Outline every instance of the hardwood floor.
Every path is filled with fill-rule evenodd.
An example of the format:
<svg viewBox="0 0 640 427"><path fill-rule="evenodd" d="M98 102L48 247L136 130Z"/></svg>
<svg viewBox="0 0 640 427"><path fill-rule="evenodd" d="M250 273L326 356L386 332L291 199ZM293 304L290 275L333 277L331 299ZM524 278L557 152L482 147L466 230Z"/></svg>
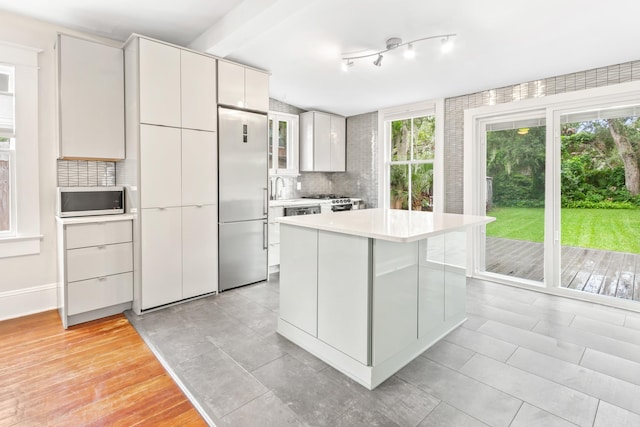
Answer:
<svg viewBox="0 0 640 427"><path fill-rule="evenodd" d="M64 331L56 310L0 322L0 426L32 426L43 425L66 426L85 426L184 425L205 426L204 421L123 315L119 315L75 326Z"/></svg>

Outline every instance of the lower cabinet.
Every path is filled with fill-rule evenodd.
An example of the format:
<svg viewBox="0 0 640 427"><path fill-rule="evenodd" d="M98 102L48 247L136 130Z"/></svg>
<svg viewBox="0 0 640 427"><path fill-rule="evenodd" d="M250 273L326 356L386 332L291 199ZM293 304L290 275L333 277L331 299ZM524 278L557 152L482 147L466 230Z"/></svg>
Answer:
<svg viewBox="0 0 640 427"><path fill-rule="evenodd" d="M202 205L165 208L142 209L140 217L141 230L141 309L144 310L217 291L218 262L217 233L217 205Z"/></svg>
<svg viewBox="0 0 640 427"><path fill-rule="evenodd" d="M133 264L132 219L120 220L116 218L85 218L58 219L58 305L64 328L69 326L122 312L132 307L133 293Z"/></svg>
<svg viewBox="0 0 640 427"><path fill-rule="evenodd" d="M284 208L276 206L269 208L268 219L268 259L269 273L274 273L279 271L280 257L280 224L274 219L284 216Z"/></svg>

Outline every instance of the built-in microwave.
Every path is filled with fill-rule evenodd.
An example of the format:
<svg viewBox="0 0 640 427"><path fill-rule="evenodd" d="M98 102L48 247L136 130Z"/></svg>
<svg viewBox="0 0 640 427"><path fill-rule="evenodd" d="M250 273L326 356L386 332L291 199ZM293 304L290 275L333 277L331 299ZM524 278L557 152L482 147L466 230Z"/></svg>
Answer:
<svg viewBox="0 0 640 427"><path fill-rule="evenodd" d="M107 187L58 187L57 202L57 215L60 217L68 217L113 214L124 214L124 188L119 186L109 186Z"/></svg>

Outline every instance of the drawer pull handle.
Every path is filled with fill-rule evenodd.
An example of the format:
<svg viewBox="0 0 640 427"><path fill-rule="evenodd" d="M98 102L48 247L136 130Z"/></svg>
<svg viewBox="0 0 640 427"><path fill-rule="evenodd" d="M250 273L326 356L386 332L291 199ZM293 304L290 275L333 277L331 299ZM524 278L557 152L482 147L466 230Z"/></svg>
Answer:
<svg viewBox="0 0 640 427"><path fill-rule="evenodd" d="M107 279L107 277L103 276L102 277L98 277L98 281L106 281Z"/></svg>
<svg viewBox="0 0 640 427"><path fill-rule="evenodd" d="M96 247L98 248L96 249L102 250L106 249L106 246L104 245L100 245Z"/></svg>

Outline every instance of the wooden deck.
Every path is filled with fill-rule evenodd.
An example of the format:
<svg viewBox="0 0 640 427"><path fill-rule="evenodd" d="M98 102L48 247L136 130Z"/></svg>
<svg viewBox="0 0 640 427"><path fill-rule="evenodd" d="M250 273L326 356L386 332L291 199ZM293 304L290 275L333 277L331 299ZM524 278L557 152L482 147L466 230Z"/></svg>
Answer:
<svg viewBox="0 0 640 427"><path fill-rule="evenodd" d="M207 426L204 421L123 315L119 315L63 329L57 311L46 312L0 322L0 426L125 426L154 425Z"/></svg>
<svg viewBox="0 0 640 427"><path fill-rule="evenodd" d="M640 301L640 254L625 253L582 248L566 246L562 246L561 255L562 259L561 286L582 291L620 298ZM543 262L544 252L542 243L491 237L487 237L486 254L486 271L516 277L537 281L543 281Z"/></svg>

